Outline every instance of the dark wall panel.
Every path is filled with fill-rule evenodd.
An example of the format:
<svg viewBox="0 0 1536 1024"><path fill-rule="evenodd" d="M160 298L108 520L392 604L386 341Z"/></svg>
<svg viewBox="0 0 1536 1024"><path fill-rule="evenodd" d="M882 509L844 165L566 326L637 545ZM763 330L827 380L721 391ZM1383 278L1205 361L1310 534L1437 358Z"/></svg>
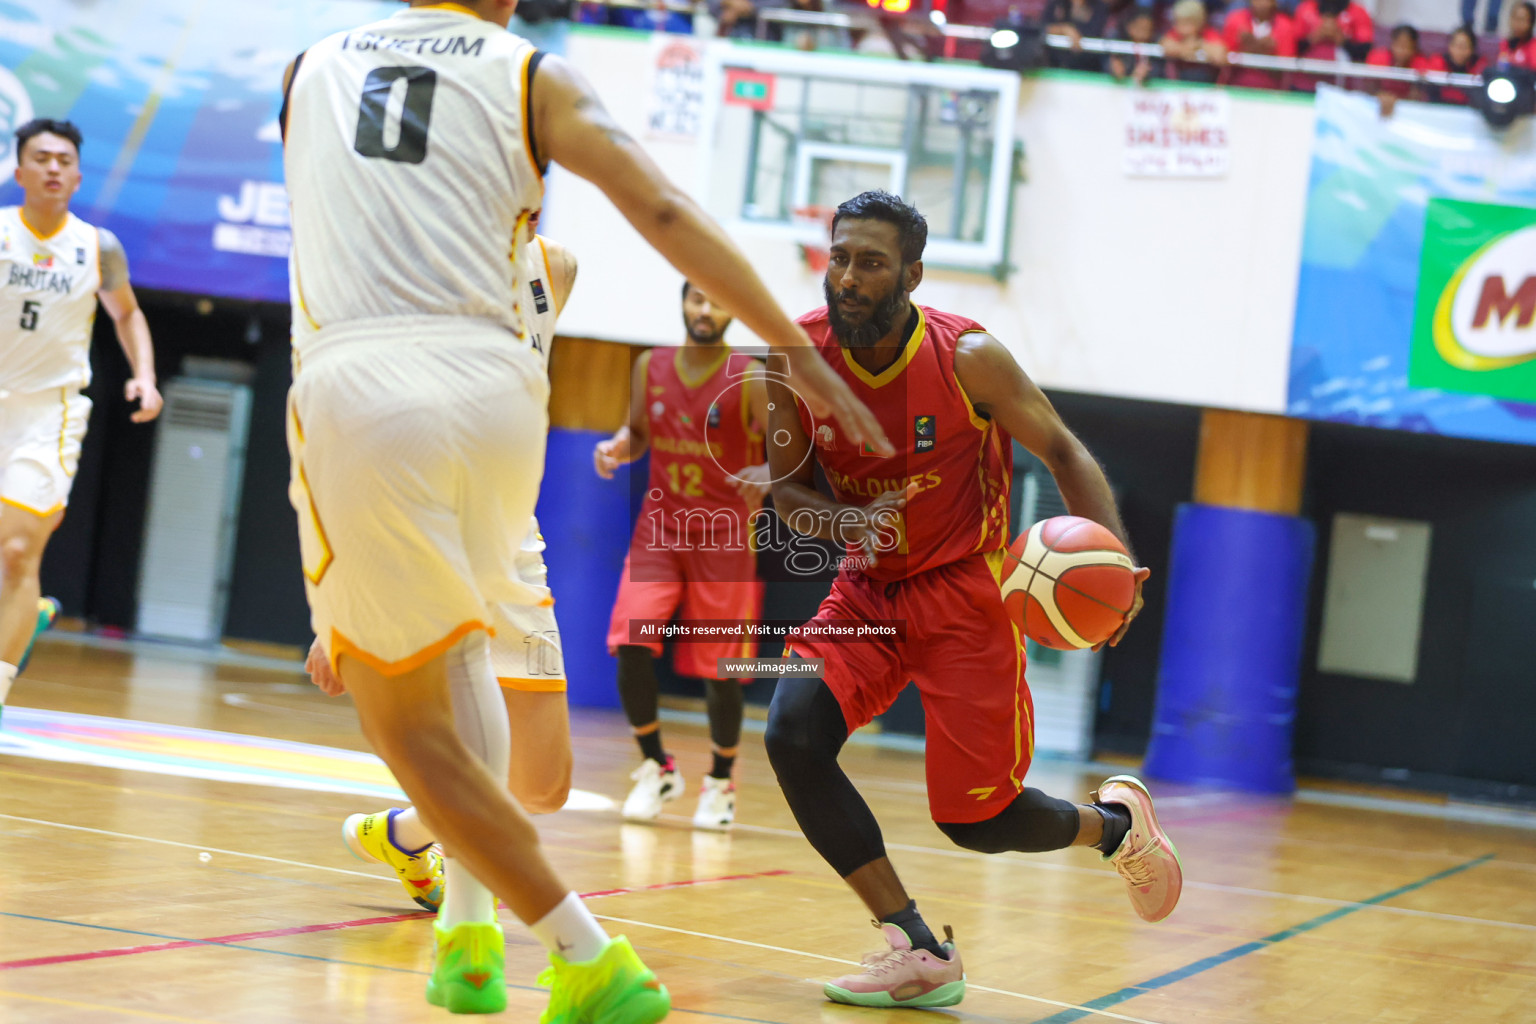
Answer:
<svg viewBox="0 0 1536 1024"><path fill-rule="evenodd" d="M1304 659L1296 739L1297 760L1304 769L1358 775L1350 766L1374 769L1388 778L1457 777L1536 786L1536 754L1532 745L1536 665L1530 640L1536 627L1536 549L1536 448L1319 424L1312 431L1307 511L1319 527L1319 551L1314 580L1309 647ZM1417 679L1408 685L1319 672L1316 659L1332 517L1341 511L1428 521L1432 531Z"/></svg>

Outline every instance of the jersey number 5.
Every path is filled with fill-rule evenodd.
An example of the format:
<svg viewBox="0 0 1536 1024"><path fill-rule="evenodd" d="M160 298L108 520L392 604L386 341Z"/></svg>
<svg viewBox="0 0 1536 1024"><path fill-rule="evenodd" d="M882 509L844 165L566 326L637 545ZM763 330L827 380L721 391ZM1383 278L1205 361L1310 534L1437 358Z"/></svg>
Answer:
<svg viewBox="0 0 1536 1024"><path fill-rule="evenodd" d="M427 156L427 139L437 78L435 70L418 66L379 67L369 73L363 85L354 150L364 156L411 164L420 164ZM395 84L400 78L406 81L403 101L399 109L398 128L393 146L385 145L386 114Z"/></svg>
<svg viewBox="0 0 1536 1024"><path fill-rule="evenodd" d="M29 300L23 302L19 325L21 329L30 330L36 330L41 302Z"/></svg>

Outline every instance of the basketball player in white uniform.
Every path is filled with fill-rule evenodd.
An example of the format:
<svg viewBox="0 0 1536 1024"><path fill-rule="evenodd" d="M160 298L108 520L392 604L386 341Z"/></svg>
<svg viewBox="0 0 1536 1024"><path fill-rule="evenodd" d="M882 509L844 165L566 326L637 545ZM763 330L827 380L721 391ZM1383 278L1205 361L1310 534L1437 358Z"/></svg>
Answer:
<svg viewBox="0 0 1536 1024"><path fill-rule="evenodd" d="M79 130L69 122L38 118L18 128L16 180L24 192L23 205L0 208L0 710L39 624L39 568L48 540L63 518L92 404L80 391L90 383L89 351L98 298L110 316L133 371L125 395L141 404L132 421L152 421L160 410L149 328L129 282L126 257L119 241L109 231L91 226L69 212L69 203L81 183Z"/></svg>
<svg viewBox="0 0 1536 1024"><path fill-rule="evenodd" d="M511 737L508 789L530 815L559 811L570 793L572 762L564 664L552 599L536 606L504 604L497 607L496 633L490 642L490 656L506 708ZM409 897L427 910L438 910L443 896L442 859L433 844L436 838L413 807L349 816L342 827L344 840L355 855L383 863L394 869ZM540 236L523 249L522 301L532 345L546 366L557 320L576 278L576 259L563 246ZM535 586L546 587L545 545L536 519L531 519L515 559L518 579ZM317 636L305 665L315 684L332 697L344 691Z"/></svg>
<svg viewBox="0 0 1536 1024"><path fill-rule="evenodd" d="M450 855L428 1000L458 1012L495 1012L507 1002L493 891L551 952L549 1020L647 1024L668 1012L667 993L623 939L610 940L545 858L532 823L505 788L510 739L486 640L501 603L538 606L549 592L517 578L518 539L505 526L530 520L542 471L548 384L525 322L520 295L523 228L542 206L544 161L553 160L598 185L649 242L785 356L796 388L815 413L834 415L847 436L893 453L877 423L777 306L735 245L617 127L577 73L505 30L516 0L431 5L413 0L411 8L382 21L331 36L296 60L285 77L286 178L292 206L296 378L290 396L291 487L314 630L356 706L364 732Z"/></svg>

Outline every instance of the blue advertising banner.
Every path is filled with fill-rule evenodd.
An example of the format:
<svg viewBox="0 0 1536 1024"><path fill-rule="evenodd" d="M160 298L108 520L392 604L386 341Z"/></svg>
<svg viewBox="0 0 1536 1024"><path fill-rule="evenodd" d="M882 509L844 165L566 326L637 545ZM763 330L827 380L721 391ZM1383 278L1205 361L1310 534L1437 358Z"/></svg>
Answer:
<svg viewBox="0 0 1536 1024"><path fill-rule="evenodd" d="M115 0L108 4L61 0L0 0L0 128L8 145L15 126L32 116L65 117L81 127L83 184L71 208L85 220L112 229L125 243L135 286L255 300L287 302L288 215L277 117L284 66L303 48L334 31L387 15L400 8L387 0L264 0L260 3L232 3L225 0ZM8 147L1 161L0 206L21 202L20 190L11 179L15 153Z"/></svg>
<svg viewBox="0 0 1536 1024"><path fill-rule="evenodd" d="M1316 99L1316 125L1297 302L1287 410L1291 415L1356 424L1536 445L1536 405L1510 397L1530 394L1524 361L1536 357L1536 328L1526 306L1536 304L1536 251L1525 243L1526 226L1536 218L1519 216L1520 208L1536 207L1536 150L1530 118L1498 134L1476 112L1462 108L1400 103L1391 117L1382 118L1376 98L1321 86Z"/></svg>
<svg viewBox="0 0 1536 1024"><path fill-rule="evenodd" d="M0 207L22 201L14 180L13 129L35 115L69 119L81 128L83 184L71 207L79 217L114 231L124 241L136 287L287 303L288 214L278 122L283 68L301 51L331 33L389 16L402 8L398 0L110 0L0 0ZM560 49L560 38L547 34L534 40L547 49Z"/></svg>

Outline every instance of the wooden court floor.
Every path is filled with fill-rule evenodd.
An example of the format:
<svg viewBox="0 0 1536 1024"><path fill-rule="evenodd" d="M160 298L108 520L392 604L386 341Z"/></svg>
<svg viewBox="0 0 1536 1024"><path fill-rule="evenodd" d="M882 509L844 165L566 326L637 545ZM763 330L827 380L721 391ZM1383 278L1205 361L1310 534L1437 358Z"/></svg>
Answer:
<svg viewBox="0 0 1536 1024"><path fill-rule="evenodd" d="M844 760L884 825L889 849L931 923L953 925L971 980L965 1003L941 1014L961 1021L1348 1024L1536 1021L1536 831L1438 818L1328 803L1252 798L1154 782L1163 820L1181 848L1188 882L1178 911L1159 926L1139 921L1115 876L1087 851L987 857L952 848L926 818L920 754L858 746ZM388 805L379 798L0 754L0 1022L408 1022L446 1019L421 998L431 953L430 929L389 876L351 858L338 837L343 816ZM615 932L625 932L673 991L677 1022L907 1023L918 1011L861 1010L823 1003L817 984L879 944L861 908L797 833L764 759L759 735L748 733L740 775L740 827L728 837L690 831L691 793L655 826L621 825L616 810L566 810L540 822L557 865ZM23 729L30 708L356 749L363 747L349 705L314 693L297 674L50 643L15 689L6 731ZM574 720L578 788L621 800L636 756L617 713L579 713ZM535 1021L544 1001L534 984L542 952L506 915L510 1000L506 1020ZM1081 799L1105 771L1045 761L1029 777L1035 786ZM702 727L670 724L666 733L692 788L708 760ZM100 740L90 720L67 717L62 749ZM190 743L149 737L120 741L153 758L158 744Z"/></svg>

